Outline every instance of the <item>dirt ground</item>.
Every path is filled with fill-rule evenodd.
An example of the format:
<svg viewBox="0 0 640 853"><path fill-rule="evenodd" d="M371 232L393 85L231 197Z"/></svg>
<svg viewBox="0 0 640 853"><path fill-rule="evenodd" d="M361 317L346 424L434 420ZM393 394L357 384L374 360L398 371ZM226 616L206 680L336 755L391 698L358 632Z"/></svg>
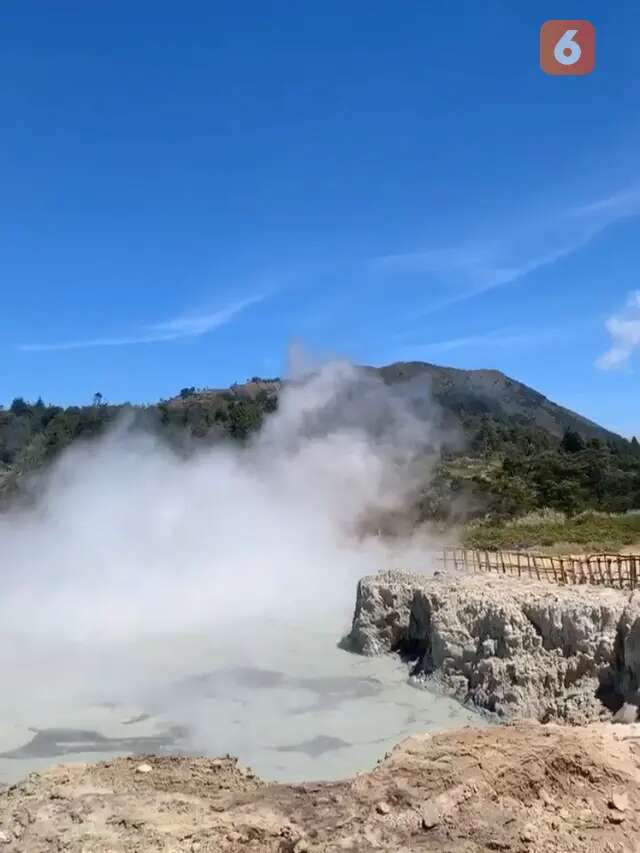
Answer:
<svg viewBox="0 0 640 853"><path fill-rule="evenodd" d="M332 851L431 851L465 853L480 851L593 851L640 851L640 725L594 724L583 729L527 723L412 737L399 745L371 771L342 782L281 785L263 783L234 760L175 757L123 758L101 764L58 766L4 791L0 796L0 851L72 851L76 853L120 853L126 851L265 851L321 853Z"/></svg>
<svg viewBox="0 0 640 853"><path fill-rule="evenodd" d="M524 549L533 554L539 554L553 556L573 557L578 559L586 557L593 553L602 553L604 549L597 549L585 550L585 547L579 543L569 542L558 542L549 546L534 546ZM615 549L615 553L630 555L636 555L640 554L640 542L635 542L629 545L621 546Z"/></svg>

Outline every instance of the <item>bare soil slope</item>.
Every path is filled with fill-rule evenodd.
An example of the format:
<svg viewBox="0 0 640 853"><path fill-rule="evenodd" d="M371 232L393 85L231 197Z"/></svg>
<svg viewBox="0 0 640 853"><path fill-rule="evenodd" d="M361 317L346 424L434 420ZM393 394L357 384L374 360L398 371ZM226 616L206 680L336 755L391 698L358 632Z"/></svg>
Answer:
<svg viewBox="0 0 640 853"><path fill-rule="evenodd" d="M7 790L0 797L0 851L66 851L99 853L129 851L339 851L446 851L464 853L478 851L636 851L640 834L640 724L621 726L599 723L581 729L525 723L484 729L467 728L434 736L417 736L404 741L371 772L343 782L284 785L264 784L232 759L128 758L95 765L60 766Z"/></svg>

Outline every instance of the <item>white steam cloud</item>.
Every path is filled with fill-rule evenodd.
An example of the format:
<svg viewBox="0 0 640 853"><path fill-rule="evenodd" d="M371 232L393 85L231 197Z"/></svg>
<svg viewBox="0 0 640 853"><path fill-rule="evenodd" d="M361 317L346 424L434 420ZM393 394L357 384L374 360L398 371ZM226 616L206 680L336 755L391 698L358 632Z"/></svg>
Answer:
<svg viewBox="0 0 640 853"><path fill-rule="evenodd" d="M424 445L435 440L427 424L411 413L408 399L389 391L380 380L336 362L304 380L294 381L282 392L279 408L247 449L226 443L182 460L150 436L116 432L100 442L72 448L54 468L37 512L0 519L0 545L4 566L0 619L4 632L20 632L28 624L29 633L83 640L180 630L247 618L259 612L317 606L320 599L353 593L353 583L361 573L378 569L388 556L385 545L357 535L359 523L367 509L398 509L414 487L410 463Z"/></svg>
<svg viewBox="0 0 640 853"><path fill-rule="evenodd" d="M353 605L357 578L382 568L397 566L425 568L431 564L426 540L387 542L363 522L382 511L400 510L416 486L415 471L423 482L434 455L422 452L438 443L435 429L413 410L415 390L424 407L428 389L388 388L375 375L335 362L306 377L294 379L281 391L279 407L248 446L224 443L185 459L171 452L159 439L120 428L100 441L72 447L53 467L36 510L0 516L0 548L3 570L0 618L5 662L19 683L5 685L12 695L36 689L51 691L58 680L68 689L77 689L76 655L91 663L82 671L83 689L95 692L98 685L113 694L129 689L142 675L132 671L130 649L185 635L206 637L208 643L246 645L247 664L266 620L291 620L316 626L328 620L346 630ZM52 662L45 674L33 668L35 660Z"/></svg>

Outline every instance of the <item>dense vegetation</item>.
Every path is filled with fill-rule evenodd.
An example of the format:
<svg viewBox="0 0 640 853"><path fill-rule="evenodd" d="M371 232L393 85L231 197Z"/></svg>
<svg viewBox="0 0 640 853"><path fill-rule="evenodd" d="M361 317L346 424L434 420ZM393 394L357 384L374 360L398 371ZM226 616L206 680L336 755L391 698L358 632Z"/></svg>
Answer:
<svg viewBox="0 0 640 853"><path fill-rule="evenodd" d="M561 439L517 425L504 425L486 416L471 440L469 450L444 460L439 473L440 490L458 497L458 504L473 515L487 514L494 519L503 519L545 508L557 510L572 516L589 509L612 513L619 513L640 508L640 446L635 438L629 442L622 439L604 440L595 437L585 441L578 432L567 430Z"/></svg>
<svg viewBox="0 0 640 853"><path fill-rule="evenodd" d="M260 382L261 386L252 394L239 394L232 390L219 392L197 392L195 388L183 388L178 397L152 406L110 405L103 402L101 394L95 394L92 406L63 408L44 404L41 399L32 404L17 397L7 410L0 408L0 506L5 505L25 492L32 473L42 469L75 440L91 441L118 421L125 430L143 429L155 432L176 450L187 452L195 445L215 442L227 437L241 441L260 426L265 415L275 410L278 398L271 390L271 382Z"/></svg>
<svg viewBox="0 0 640 853"><path fill-rule="evenodd" d="M421 519L433 517L450 522L466 523L464 538L466 546L484 548L545 547L557 543L572 543L588 550L613 550L640 541L640 515L632 512L640 509L640 444L635 440L591 438L585 441L578 432L567 430L561 438L518 425L507 425L485 416L480 427L472 434L468 451L443 459L435 481L420 499Z"/></svg>
<svg viewBox="0 0 640 853"><path fill-rule="evenodd" d="M636 551L640 542L640 513L610 514L590 510L570 517L558 512L547 511L532 513L510 520L492 520L467 524L464 535L464 543L467 547L486 549L517 549L525 547L538 551L548 551L562 553L575 550L582 552L608 552L617 551L626 546L633 546Z"/></svg>
<svg viewBox="0 0 640 853"><path fill-rule="evenodd" d="M434 479L432 463L425 460L425 485L405 517L415 524L432 519L446 524L474 522L467 532L467 542L482 547L549 544L559 540L588 544L597 541L615 547L640 537L640 516L629 515L613 522L610 516L640 509L640 445L636 439L626 440L554 404L536 392L493 371L459 371L427 365L395 365L377 371L387 384L413 383L428 370L429 389L419 388L415 400L415 413L432 423L436 417L449 441L443 448ZM40 470L74 440L92 440L119 419L125 429L150 428L180 452L189 452L192 447L224 440L245 441L277 407L280 380L256 378L222 391L204 391L186 386L175 397L152 406L108 405L98 393L90 406L65 408L15 399L8 409L0 409L0 502L6 502L24 492L31 472ZM511 520L523 516L537 519L529 524L512 524ZM552 514L530 516L544 509Z"/></svg>

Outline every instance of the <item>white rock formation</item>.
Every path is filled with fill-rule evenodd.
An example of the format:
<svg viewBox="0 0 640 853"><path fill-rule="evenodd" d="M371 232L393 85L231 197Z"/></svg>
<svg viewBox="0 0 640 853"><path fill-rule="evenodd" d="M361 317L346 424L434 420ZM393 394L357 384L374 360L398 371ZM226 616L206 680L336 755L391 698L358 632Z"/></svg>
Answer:
<svg viewBox="0 0 640 853"><path fill-rule="evenodd" d="M423 678L467 703L506 718L534 718L542 721L557 720L578 723L609 716L626 702L640 706L640 594L587 586L564 587L494 575L423 576L389 571L360 580L353 626L347 641L353 650L370 655L399 650L414 661L413 675Z"/></svg>

